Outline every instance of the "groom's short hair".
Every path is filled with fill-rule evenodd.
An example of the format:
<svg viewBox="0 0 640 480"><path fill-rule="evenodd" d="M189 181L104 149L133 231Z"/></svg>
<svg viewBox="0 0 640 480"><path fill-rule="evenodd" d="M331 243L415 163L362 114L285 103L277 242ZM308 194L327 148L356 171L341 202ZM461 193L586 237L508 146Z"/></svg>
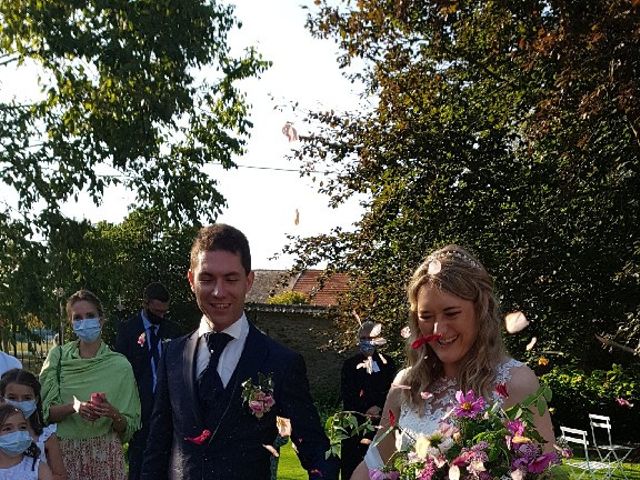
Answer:
<svg viewBox="0 0 640 480"><path fill-rule="evenodd" d="M251 256L249 244L245 235L238 229L229 225L219 223L213 225L201 228L193 242L190 255L190 268L194 269L196 265L199 254L204 251L225 251L240 255L241 263L247 275L251 272Z"/></svg>

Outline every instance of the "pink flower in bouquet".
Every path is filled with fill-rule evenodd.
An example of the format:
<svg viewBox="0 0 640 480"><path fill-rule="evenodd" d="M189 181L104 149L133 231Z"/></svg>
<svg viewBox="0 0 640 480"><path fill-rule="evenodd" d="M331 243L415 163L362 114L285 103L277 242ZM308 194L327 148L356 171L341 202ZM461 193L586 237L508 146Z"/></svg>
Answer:
<svg viewBox="0 0 640 480"><path fill-rule="evenodd" d="M528 466L528 472L535 474L539 474L543 472L553 463L558 463L559 460L555 452L548 452L541 455L531 462Z"/></svg>
<svg viewBox="0 0 640 480"><path fill-rule="evenodd" d="M372 480L397 480L400 474L396 471L388 472L384 472L380 470L376 469L370 469L369 472L369 478Z"/></svg>
<svg viewBox="0 0 640 480"><path fill-rule="evenodd" d="M507 430L514 436L522 436L524 433L525 429L525 425L523 421L519 419L515 419L517 420L508 421L506 424Z"/></svg>
<svg viewBox="0 0 640 480"><path fill-rule="evenodd" d="M465 395L462 391L458 391L455 396L458 403L454 408L453 412L458 417L474 418L480 413L482 412L485 406L485 401L482 396L476 397L476 396L473 390L469 390Z"/></svg>

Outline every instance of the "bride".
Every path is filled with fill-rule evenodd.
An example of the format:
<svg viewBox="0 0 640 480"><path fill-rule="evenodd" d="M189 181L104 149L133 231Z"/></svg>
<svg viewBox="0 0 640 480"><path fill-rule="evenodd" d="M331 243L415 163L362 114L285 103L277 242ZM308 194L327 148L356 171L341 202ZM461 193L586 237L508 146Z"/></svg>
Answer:
<svg viewBox="0 0 640 480"><path fill-rule="evenodd" d="M410 335L408 353L408 367L399 372L386 399L380 431L385 431L389 424L389 411L396 419L401 432L395 439L389 434L375 446L371 445L363 461L353 473L351 480L369 480L369 469L380 469L396 449L404 449L418 436L433 433L448 410L457 390L481 392L488 401L501 400L505 409L519 402L539 388L538 379L530 368L508 356L501 335L501 320L498 303L493 290L493 281L483 266L464 249L455 245L450 245L430 254L413 274L408 289L410 308ZM535 415L535 427L551 448L554 438L550 416L547 410L543 416Z"/></svg>

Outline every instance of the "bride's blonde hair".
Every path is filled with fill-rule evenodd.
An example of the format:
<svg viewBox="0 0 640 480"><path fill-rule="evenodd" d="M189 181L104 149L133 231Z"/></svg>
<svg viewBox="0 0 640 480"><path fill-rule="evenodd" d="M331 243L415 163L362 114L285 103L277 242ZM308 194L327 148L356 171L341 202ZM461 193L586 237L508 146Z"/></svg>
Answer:
<svg viewBox="0 0 640 480"><path fill-rule="evenodd" d="M411 332L407 347L408 371L402 382L412 388L402 392L413 406L424 405L419 393L427 390L430 384L444 375L443 366L430 345L426 344L415 350L411 348L411 343L422 335L418 326L417 298L421 287L434 288L473 302L478 329L478 334L473 344L462 360L459 368L458 385L464 391L471 389L482 394L486 399L490 398L496 367L507 353L501 335L501 323L499 305L494 293L492 279L481 263L462 247L455 245L449 245L430 254L415 271L408 286L408 298L410 305L409 323Z"/></svg>

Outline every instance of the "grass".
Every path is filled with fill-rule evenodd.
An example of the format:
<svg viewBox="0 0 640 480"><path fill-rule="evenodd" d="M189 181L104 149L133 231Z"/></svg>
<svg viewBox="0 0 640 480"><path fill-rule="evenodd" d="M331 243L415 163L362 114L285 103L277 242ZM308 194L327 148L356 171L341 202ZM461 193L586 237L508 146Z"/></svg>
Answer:
<svg viewBox="0 0 640 480"><path fill-rule="evenodd" d="M559 478L576 479L584 472L579 469L569 466L573 462L581 461L579 460L571 460L560 467L557 467ZM636 463L624 463L624 472L628 480L640 480L640 464ZM607 470L596 470L594 473L594 478L599 479L603 479L607 478ZM610 478L614 480L624 480L624 477L619 470L614 472ZM582 477L586 480L590 479L589 473L585 472Z"/></svg>
<svg viewBox="0 0 640 480"><path fill-rule="evenodd" d="M278 480L303 480L309 478L306 472L302 467L295 452L292 447L292 443L290 440L288 443L281 447L278 468L278 474L277 476Z"/></svg>

